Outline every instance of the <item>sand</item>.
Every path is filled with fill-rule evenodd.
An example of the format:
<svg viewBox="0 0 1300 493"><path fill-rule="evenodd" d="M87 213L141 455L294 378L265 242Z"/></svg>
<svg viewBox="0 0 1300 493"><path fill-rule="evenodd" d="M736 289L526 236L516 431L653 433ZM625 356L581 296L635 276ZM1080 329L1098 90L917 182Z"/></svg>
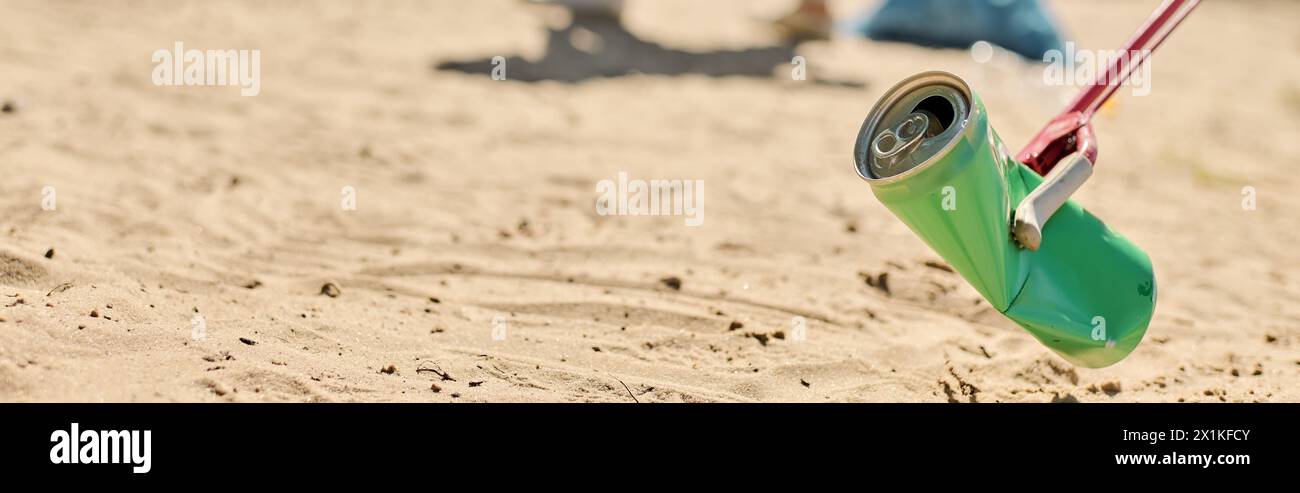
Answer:
<svg viewBox="0 0 1300 493"><path fill-rule="evenodd" d="M1096 119L1101 161L1077 200L1149 252L1156 268L1161 298L1145 340L1125 361L1105 369L1076 369L997 313L877 202L851 168L852 138L874 100L894 82L916 71L944 68L967 78L983 98L1004 141L1018 149L1074 90L1041 84L1041 69L1000 53L981 65L968 54L843 38L798 47L812 74L856 85L790 81L788 67L774 67L771 77L635 76L531 84L432 69L439 62L500 56L540 57L554 14L510 2L53 2L32 0L0 3L0 97L16 103L0 122L0 401L36 401L799 402L1300 401L1300 173L1300 41L1290 23L1300 11L1296 3L1207 1L1155 56L1150 96L1122 95ZM784 1L631 2L626 25L644 39L678 50L737 50L771 43L772 34L757 18L780 12ZM177 42L199 49L261 49L261 94L247 98L231 87L157 87L149 54ZM706 183L705 223L691 228L679 217L600 216L595 213L596 184L623 171L633 178L698 179ZM1117 48L1156 1L1055 2L1058 14L1083 48ZM1257 210L1240 207L1245 185L1257 189ZM341 208L343 186L355 189L356 210ZM54 187L56 209L42 209L45 186ZM888 291L866 284L887 272Z"/></svg>

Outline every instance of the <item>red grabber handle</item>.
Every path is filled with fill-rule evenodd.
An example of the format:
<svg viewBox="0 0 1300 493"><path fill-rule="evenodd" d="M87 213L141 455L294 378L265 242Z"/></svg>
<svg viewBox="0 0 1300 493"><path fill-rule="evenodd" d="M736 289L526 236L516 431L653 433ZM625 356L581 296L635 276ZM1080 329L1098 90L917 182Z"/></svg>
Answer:
<svg viewBox="0 0 1300 493"><path fill-rule="evenodd" d="M1071 104L1059 115L1048 122L1043 128L1017 155L1017 159L1041 175L1045 175L1064 157L1077 151L1091 162L1096 164L1097 148L1090 121L1093 114L1150 55L1186 17L1198 5L1200 0L1164 0L1128 42L1123 52L1104 73L1098 74L1097 79L1079 93Z"/></svg>

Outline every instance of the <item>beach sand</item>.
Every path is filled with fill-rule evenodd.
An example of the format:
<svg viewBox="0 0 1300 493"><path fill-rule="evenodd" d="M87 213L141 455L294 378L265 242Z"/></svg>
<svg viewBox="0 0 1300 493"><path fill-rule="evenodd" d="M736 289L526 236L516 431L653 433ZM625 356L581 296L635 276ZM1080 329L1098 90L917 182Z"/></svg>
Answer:
<svg viewBox="0 0 1300 493"><path fill-rule="evenodd" d="M966 52L844 38L799 46L811 74L860 85L790 80L790 66L773 66L772 77L633 76L566 83L504 81L432 68L445 61L508 56L541 57L554 11L510 2L76 2L24 0L0 2L0 97L13 103L0 122L0 401L19 401L798 402L1300 401L1300 138L1299 3L1278 1L1206 1L1153 58L1150 95L1135 97L1127 87L1095 120L1101 152L1096 175L1075 198L1147 251L1155 266L1161 299L1144 341L1126 360L1105 369L1075 368L994 310L876 200L851 168L853 138L872 103L897 80L916 72L940 68L964 76L982 97L1003 140L1017 150L1075 91L1042 84L1042 68L1001 53L979 64ZM626 25L641 38L684 51L739 49L771 43L774 36L757 18L781 12L784 1L631 1ZM261 93L247 98L234 87L155 87L151 54L180 40L190 49L261 49ZM623 172L633 179L700 179L706 184L703 225L687 227L683 217L597 216L596 184ZM1081 49L1117 49L1157 1L1050 2ZM1256 189L1257 209L1242 210L1245 186ZM356 210L340 207L344 187L355 189ZM858 2L837 2L839 13L853 12ZM41 207L52 189L55 210Z"/></svg>

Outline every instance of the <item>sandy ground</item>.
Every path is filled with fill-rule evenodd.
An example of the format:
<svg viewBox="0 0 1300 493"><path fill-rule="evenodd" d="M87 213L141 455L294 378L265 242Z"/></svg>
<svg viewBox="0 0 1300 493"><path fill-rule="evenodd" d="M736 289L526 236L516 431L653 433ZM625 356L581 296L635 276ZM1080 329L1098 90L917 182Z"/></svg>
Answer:
<svg viewBox="0 0 1300 493"><path fill-rule="evenodd" d="M846 39L800 46L812 73L864 83L860 88L790 81L787 67L774 67L773 77L644 76L532 84L430 69L440 61L511 55L540 56L552 14L507 1L363 2L80 2L15 0L0 2L0 96L18 104L0 117L0 397L6 401L931 401L1300 401L1300 139L1300 41L1293 26L1300 3L1209 0L1156 55L1150 96L1121 95L1097 120L1101 154L1098 172L1077 199L1147 250L1156 265L1161 300L1145 340L1124 362L1101 370L1074 368L995 312L958 276L928 265L940 260L877 202L850 167L853 138L871 103L895 81L919 70L946 69L966 77L982 96L1007 146L1018 149L1073 90L1042 86L1039 69L1002 55L978 65L968 53ZM680 50L736 49L770 43L773 35L756 18L781 12L785 1L633 2L626 20L634 34ZM634 178L702 179L706 182L705 225L688 228L681 217L606 217L594 213L595 184L622 171ZM261 95L242 98L234 87L155 87L150 54L179 40L194 49L262 49ZM1052 2L1082 48L1116 48L1156 1ZM1242 210L1242 186L1257 188L1258 210ZM339 207L344 186L357 190L356 211ZM56 190L56 210L41 209L45 186ZM863 281L888 271L889 293ZM793 340L795 317L806 320L806 340ZM192 338L195 316L203 318L206 338ZM327 281L342 288L338 297L319 294Z"/></svg>

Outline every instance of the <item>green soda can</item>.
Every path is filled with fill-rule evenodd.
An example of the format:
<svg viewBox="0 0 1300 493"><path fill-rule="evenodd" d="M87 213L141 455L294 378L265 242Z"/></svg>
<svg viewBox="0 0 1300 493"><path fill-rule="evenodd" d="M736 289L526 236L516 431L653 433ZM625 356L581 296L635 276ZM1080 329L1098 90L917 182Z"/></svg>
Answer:
<svg viewBox="0 0 1300 493"><path fill-rule="evenodd" d="M925 72L905 79L886 92L869 113L858 134L854 152L856 172L868 183L877 198L968 281L991 305L1072 364L1093 368L1105 367L1124 359L1141 341L1154 311L1156 290L1151 261L1142 250L1069 198L1063 201L1041 228L1041 243L1028 250L1012 239L1016 208L1045 179L1012 157L990 124L982 102L962 79L945 72Z"/></svg>

